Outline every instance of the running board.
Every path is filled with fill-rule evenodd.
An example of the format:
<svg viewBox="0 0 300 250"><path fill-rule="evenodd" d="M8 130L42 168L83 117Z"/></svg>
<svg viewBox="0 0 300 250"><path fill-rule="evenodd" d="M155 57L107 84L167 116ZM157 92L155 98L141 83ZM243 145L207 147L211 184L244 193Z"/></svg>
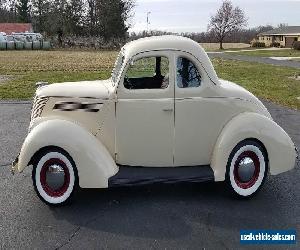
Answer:
<svg viewBox="0 0 300 250"><path fill-rule="evenodd" d="M144 185L158 183L175 183L188 182L192 183L199 182L214 181L214 175L213 171L210 166L204 166L182 167L137 167L123 166L119 166L119 172L114 176L109 179L109 187L122 186L129 186Z"/></svg>

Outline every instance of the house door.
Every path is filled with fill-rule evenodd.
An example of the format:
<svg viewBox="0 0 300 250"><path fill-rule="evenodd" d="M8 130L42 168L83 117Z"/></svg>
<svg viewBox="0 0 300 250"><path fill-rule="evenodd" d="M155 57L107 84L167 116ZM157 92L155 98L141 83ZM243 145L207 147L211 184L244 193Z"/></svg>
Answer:
<svg viewBox="0 0 300 250"><path fill-rule="evenodd" d="M291 48L294 42L297 41L297 37L286 37L285 40L285 47L290 48Z"/></svg>

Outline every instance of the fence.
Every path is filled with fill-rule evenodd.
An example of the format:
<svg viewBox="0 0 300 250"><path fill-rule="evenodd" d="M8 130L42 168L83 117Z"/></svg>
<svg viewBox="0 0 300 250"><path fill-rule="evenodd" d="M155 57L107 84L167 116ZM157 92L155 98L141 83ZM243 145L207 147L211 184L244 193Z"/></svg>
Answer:
<svg viewBox="0 0 300 250"><path fill-rule="evenodd" d="M0 44L0 50L42 50L47 50L51 48L51 43L48 41L36 41L30 42L12 41L1 41Z"/></svg>

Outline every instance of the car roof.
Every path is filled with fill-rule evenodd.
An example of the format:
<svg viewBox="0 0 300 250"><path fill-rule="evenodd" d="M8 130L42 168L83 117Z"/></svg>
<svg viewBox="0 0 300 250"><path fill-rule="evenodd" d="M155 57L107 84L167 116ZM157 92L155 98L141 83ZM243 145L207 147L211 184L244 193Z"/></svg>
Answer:
<svg viewBox="0 0 300 250"><path fill-rule="evenodd" d="M166 35L162 36L155 36L143 38L128 43L122 48L122 52L125 57L125 61L129 60L134 56L140 53L151 51L167 51L165 50L182 51L191 54L200 62L210 78L215 84L219 83L218 78L209 58L204 50L200 44L188 38L180 36L170 35Z"/></svg>
<svg viewBox="0 0 300 250"><path fill-rule="evenodd" d="M162 36L156 36L141 38L128 43L123 47L127 50L141 50L148 49L146 50L167 49L175 49L179 50L186 49L186 47L200 46L198 44L192 40L185 37L172 35L164 35Z"/></svg>

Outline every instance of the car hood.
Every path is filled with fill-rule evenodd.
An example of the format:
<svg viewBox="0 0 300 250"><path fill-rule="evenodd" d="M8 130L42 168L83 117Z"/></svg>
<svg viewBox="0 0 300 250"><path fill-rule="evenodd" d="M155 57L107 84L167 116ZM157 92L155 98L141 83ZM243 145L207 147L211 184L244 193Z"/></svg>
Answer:
<svg viewBox="0 0 300 250"><path fill-rule="evenodd" d="M44 86L38 88L36 92L37 96L50 97L65 97L91 98L104 99L108 99L112 96L113 90L113 86L111 80L107 80L87 81L76 82L72 82L56 83Z"/></svg>
<svg viewBox="0 0 300 250"><path fill-rule="evenodd" d="M226 80L220 79L219 78L220 85L219 85L222 89L221 94L222 92L222 97L231 98L235 98L250 102L254 104L258 107L262 114L270 118L271 118L271 116L267 109L261 101L255 96L250 92L244 88L235 83Z"/></svg>

